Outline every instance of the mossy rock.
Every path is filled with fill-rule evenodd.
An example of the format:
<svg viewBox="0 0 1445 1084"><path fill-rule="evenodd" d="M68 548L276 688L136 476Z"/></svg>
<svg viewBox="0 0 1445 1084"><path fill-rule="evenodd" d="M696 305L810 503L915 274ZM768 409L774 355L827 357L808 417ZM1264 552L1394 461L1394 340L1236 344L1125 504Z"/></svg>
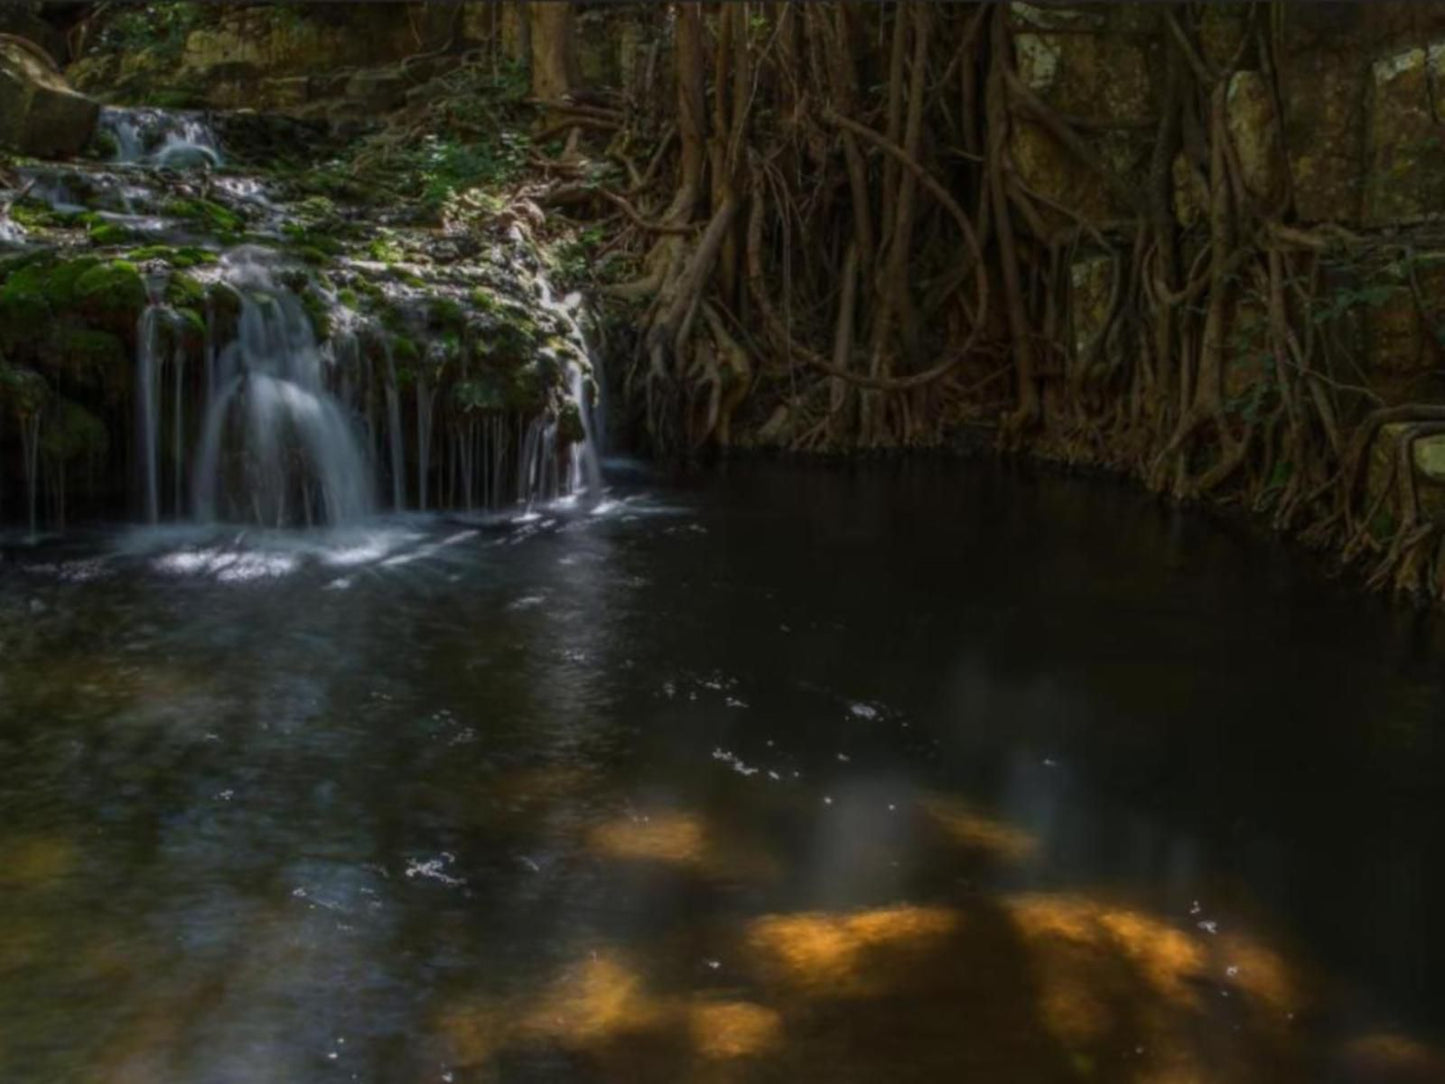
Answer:
<svg viewBox="0 0 1445 1084"><path fill-rule="evenodd" d="M120 156L121 146L113 133L97 126L86 152L90 157L105 161L114 160Z"/></svg>
<svg viewBox="0 0 1445 1084"><path fill-rule="evenodd" d="M16 201L10 208L10 216L16 223L29 230L55 228L72 228L79 224L75 213L55 212L47 203L29 198Z"/></svg>
<svg viewBox="0 0 1445 1084"><path fill-rule="evenodd" d="M295 223L287 223L282 226L282 232L291 244L295 252L312 251L326 257L338 257L346 251L340 242L323 230L313 227L305 227Z"/></svg>
<svg viewBox="0 0 1445 1084"><path fill-rule="evenodd" d="M164 213L172 217L178 218L194 226L206 229L223 238L238 236L245 228L245 219L238 213L212 200L200 199L175 199L165 204Z"/></svg>
<svg viewBox="0 0 1445 1084"><path fill-rule="evenodd" d="M9 365L0 360L0 409L9 417L17 419L32 416L45 405L51 394L49 385L39 373L25 367Z"/></svg>
<svg viewBox="0 0 1445 1084"><path fill-rule="evenodd" d="M135 232L129 228L112 222L103 221L88 226L87 235L92 244L99 246L118 246L132 242L136 237Z"/></svg>
<svg viewBox="0 0 1445 1084"><path fill-rule="evenodd" d="M577 443L585 440L586 433L581 414L580 409L576 403L569 401L562 408L559 418L559 436L564 443Z"/></svg>
<svg viewBox="0 0 1445 1084"><path fill-rule="evenodd" d="M396 335L391 338L390 343L393 358L396 362L414 365L420 362L420 353L415 343L411 338L401 335Z"/></svg>
<svg viewBox="0 0 1445 1084"><path fill-rule="evenodd" d="M166 302L178 308L186 307L199 309L204 306L206 295L205 287L195 279L187 275L178 273L170 276L168 280L165 295Z"/></svg>
<svg viewBox="0 0 1445 1084"><path fill-rule="evenodd" d="M17 347L27 342L32 343L42 335L53 318L52 310L42 290L35 288L30 281L19 281L22 275L12 275L0 290L0 346L14 353Z"/></svg>
<svg viewBox="0 0 1445 1084"><path fill-rule="evenodd" d="M40 433L40 451L43 458L54 463L67 463L89 455L99 455L107 450L109 442L108 434L104 423L92 413L79 404L64 398L57 398L48 406Z"/></svg>
<svg viewBox="0 0 1445 1084"><path fill-rule="evenodd" d="M308 288L298 294L312 326L313 332L318 342L329 340L333 330L330 308L324 299L313 289Z"/></svg>
<svg viewBox="0 0 1445 1084"><path fill-rule="evenodd" d="M242 294L232 286L223 282L212 283L206 293L207 303L216 320L231 324L238 320L242 305Z"/></svg>
<svg viewBox="0 0 1445 1084"><path fill-rule="evenodd" d="M173 246L158 244L135 249L127 253L125 259L138 264L160 259L177 270L184 270L217 262L218 256L209 250L196 246Z"/></svg>
<svg viewBox="0 0 1445 1084"><path fill-rule="evenodd" d="M508 408L508 388L503 378L495 372L484 372L476 377L456 382L452 388L452 398L455 408L462 413L500 413Z"/></svg>
<svg viewBox="0 0 1445 1084"><path fill-rule="evenodd" d="M206 322L200 311L192 306L177 307L175 311L180 328L188 346L203 344L206 333Z"/></svg>
<svg viewBox="0 0 1445 1084"><path fill-rule="evenodd" d="M136 265L122 260L114 260L94 266L79 275L74 284L75 308L94 326L129 334L148 302L146 287Z"/></svg>
<svg viewBox="0 0 1445 1084"><path fill-rule="evenodd" d="M371 260L389 265L394 264L405 259L405 253L393 240L387 237L380 237L373 240L367 245L366 252Z"/></svg>
<svg viewBox="0 0 1445 1084"><path fill-rule="evenodd" d="M63 373L68 383L103 391L108 399L114 400L120 397L130 382L130 358L128 349L120 337L109 332L68 324L60 324L53 329L45 353L46 363Z"/></svg>
<svg viewBox="0 0 1445 1084"><path fill-rule="evenodd" d="M439 330L449 331L458 333L465 328L467 315L462 305L451 298L441 297L431 301L428 311L428 320L431 326Z"/></svg>

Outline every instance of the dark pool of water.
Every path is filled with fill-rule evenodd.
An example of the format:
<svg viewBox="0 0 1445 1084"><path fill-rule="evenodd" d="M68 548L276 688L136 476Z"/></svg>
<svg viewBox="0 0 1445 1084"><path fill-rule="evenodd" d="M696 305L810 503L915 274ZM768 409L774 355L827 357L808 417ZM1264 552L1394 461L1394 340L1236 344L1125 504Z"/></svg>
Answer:
<svg viewBox="0 0 1445 1084"><path fill-rule="evenodd" d="M104 533L5 554L0 564L0 1081L167 1082L679 1080L1277 1081L1439 1079L1445 1001L1445 767L1443 654L1433 623L1319 578L1285 547L1102 482L1014 476L991 467L928 464L843 471L752 466L680 484L621 487L603 510L553 509L526 520L406 519L340 535Z"/></svg>

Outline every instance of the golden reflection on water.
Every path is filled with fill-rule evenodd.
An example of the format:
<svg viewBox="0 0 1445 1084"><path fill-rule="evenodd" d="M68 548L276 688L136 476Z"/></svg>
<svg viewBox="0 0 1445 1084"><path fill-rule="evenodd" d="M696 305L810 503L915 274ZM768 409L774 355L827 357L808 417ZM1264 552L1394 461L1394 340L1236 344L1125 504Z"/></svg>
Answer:
<svg viewBox="0 0 1445 1084"><path fill-rule="evenodd" d="M621 1068L636 1056L646 1057L648 1041L664 1035L677 1035L685 1046L685 1056L713 1062L752 1057L774 1048L783 1039L780 1014L762 1005L736 999L718 999L702 993L662 994L649 991L642 975L620 953L599 951L577 966L564 971L536 997L489 1004L483 1001L456 1009L440 1025L452 1044L457 1064L466 1067L481 1067L509 1046L549 1043L588 1053L627 1077L634 1071ZM644 1044L640 1047L626 1046L629 1041Z"/></svg>
<svg viewBox="0 0 1445 1084"><path fill-rule="evenodd" d="M646 813L630 812L595 825L586 833L586 849L595 856L608 861L657 863L706 877L740 881L767 881L779 875L779 863L758 841L734 837L712 830L697 814L663 810Z"/></svg>
<svg viewBox="0 0 1445 1084"><path fill-rule="evenodd" d="M780 1045L783 1038L782 1018L779 1013L760 1005L743 1001L727 1001L692 1005L689 1014L689 1028L694 1047L702 1057L710 1059L731 1059L760 1055Z"/></svg>
<svg viewBox="0 0 1445 1084"><path fill-rule="evenodd" d="M599 825L589 834L590 849L603 856L623 860L647 860L686 866L698 866L704 861L705 837L701 821L695 816L679 813L660 813L651 815L624 817Z"/></svg>
<svg viewBox="0 0 1445 1084"><path fill-rule="evenodd" d="M1351 1079L1367 1080L1384 1084L1434 1084L1445 1079L1445 1054L1413 1038L1396 1033L1380 1032L1358 1037L1345 1044L1340 1059L1345 1072L1351 1074Z"/></svg>
<svg viewBox="0 0 1445 1084"><path fill-rule="evenodd" d="M1371 1036L1346 1050L1314 1048L1295 1020L1311 1010L1312 979L1274 948L1238 930L1204 931L1183 916L1166 917L1102 895L1078 891L967 895L962 901L890 905L850 911L813 910L745 915L624 950L605 944L520 997L475 999L455 1006L440 1022L460 1065L482 1070L519 1049L560 1049L582 1058L605 1080L1091 1080L1170 1084L1313 1081L1319 1065L1346 1066L1344 1080L1369 1080L1382 1065L1397 1075L1436 1065L1433 1052L1400 1036ZM677 809L619 815L583 829L586 851L603 862L656 864L700 876L731 876L780 864L754 841L725 840L703 814ZM966 862L971 854L1004 864L1025 863L1039 848L1034 835L956 798L931 793L918 801L925 843L937 860ZM701 981L678 960L689 944L705 944L725 962L725 969Z"/></svg>
<svg viewBox="0 0 1445 1084"><path fill-rule="evenodd" d="M64 836L28 834L0 838L0 888L13 889L34 889L48 887L60 881L72 871L77 863L77 850L73 842Z"/></svg>
<svg viewBox="0 0 1445 1084"><path fill-rule="evenodd" d="M964 916L949 908L900 906L841 915L820 912L766 916L749 924L744 941L765 974L817 997L856 996L879 992L896 982L897 953L923 956L964 921ZM886 965L877 959L877 951L889 951L895 954Z"/></svg>
<svg viewBox="0 0 1445 1084"><path fill-rule="evenodd" d="M1006 862L1020 862L1033 856L1039 843L1032 833L983 813L970 804L954 797L934 794L923 797L920 804L925 813L950 842L965 849L978 851L995 860Z"/></svg>

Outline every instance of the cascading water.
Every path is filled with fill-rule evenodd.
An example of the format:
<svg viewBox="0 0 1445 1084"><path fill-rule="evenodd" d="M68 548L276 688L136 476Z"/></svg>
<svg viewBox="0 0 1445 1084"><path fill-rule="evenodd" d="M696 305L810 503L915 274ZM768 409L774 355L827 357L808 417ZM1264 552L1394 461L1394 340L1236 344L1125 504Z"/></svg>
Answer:
<svg viewBox="0 0 1445 1084"><path fill-rule="evenodd" d="M425 377L419 377L415 391L417 422L418 509L425 511L428 505L428 494L434 389L429 387Z"/></svg>
<svg viewBox="0 0 1445 1084"><path fill-rule="evenodd" d="M587 394L587 381L580 364L570 359L567 363L569 374L569 388L583 431L583 440L572 442L568 478L566 484L568 493L584 493L595 498L601 495L603 481L596 441L592 405ZM570 295L560 301L554 299L550 285L544 277L539 279L540 301L544 309L560 318L578 355L585 358L591 356L588 344L577 318L581 303L580 295Z"/></svg>
<svg viewBox="0 0 1445 1084"><path fill-rule="evenodd" d="M107 107L100 112L99 127L113 138L115 146L114 161L121 163L141 163L167 168L219 167L223 161L214 133L200 114L151 109Z"/></svg>
<svg viewBox="0 0 1445 1084"><path fill-rule="evenodd" d="M177 315L164 299L166 281L164 275L147 276L148 303L140 318L137 336L136 381L137 433L144 517L148 523L157 523L160 517L160 438L162 372L168 340L174 340L173 365L175 369L175 453L178 464L181 456L181 381L184 357L181 336L176 333ZM182 500L178 485L175 509L179 512Z"/></svg>
<svg viewBox="0 0 1445 1084"><path fill-rule="evenodd" d="M398 389L393 354L389 341L384 344L387 368L387 379L385 394L388 418L388 431L390 443L390 461L394 510L401 510L405 508L404 458Z"/></svg>
<svg viewBox="0 0 1445 1084"><path fill-rule="evenodd" d="M223 162L216 138L201 115L149 109L105 109L100 126L113 137L113 166L82 162L24 164L17 172L26 187L17 198L48 205L59 224L38 226L38 235L77 229L62 219L85 212L118 229L115 243L88 238L102 260L129 260L134 244L155 239L158 252L142 271L145 304L136 319L133 388L133 452L127 463L87 482L87 497L112 509L126 498L142 523L188 518L297 525L355 520L373 510L378 491L394 509L489 509L601 493L593 409L598 391L575 299L556 300L529 238L510 230L505 242L479 252L448 238L398 228L416 261L381 265L348 239L322 275L270 247L234 246L210 217L234 215L252 237L276 237L280 249L292 225L310 228L309 215L260 178L218 172L201 185L174 170ZM58 439L40 448L37 418L19 434L33 528L65 517L65 445ZM493 358L498 341L522 352ZM17 227L12 244L28 240Z"/></svg>
<svg viewBox="0 0 1445 1084"><path fill-rule="evenodd" d="M39 472L41 414L36 410L22 419L21 428L22 452L24 463L27 487L29 534L32 539L37 536L38 525Z"/></svg>
<svg viewBox="0 0 1445 1084"><path fill-rule="evenodd" d="M353 419L324 386L321 355L308 316L300 300L273 277L254 251L238 250L226 259L226 279L242 294L236 337L217 358L217 393L207 409L194 471L197 516L204 520L239 519L277 526L356 521L374 509L371 468Z"/></svg>

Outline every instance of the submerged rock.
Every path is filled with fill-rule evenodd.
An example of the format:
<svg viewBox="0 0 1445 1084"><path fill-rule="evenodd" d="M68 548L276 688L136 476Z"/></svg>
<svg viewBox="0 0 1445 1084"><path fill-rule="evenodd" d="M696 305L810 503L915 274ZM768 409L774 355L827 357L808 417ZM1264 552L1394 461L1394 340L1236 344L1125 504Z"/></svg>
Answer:
<svg viewBox="0 0 1445 1084"><path fill-rule="evenodd" d="M67 156L79 153L92 138L99 112L99 104L72 88L40 47L21 38L0 34L0 144L24 154L35 156Z"/></svg>

